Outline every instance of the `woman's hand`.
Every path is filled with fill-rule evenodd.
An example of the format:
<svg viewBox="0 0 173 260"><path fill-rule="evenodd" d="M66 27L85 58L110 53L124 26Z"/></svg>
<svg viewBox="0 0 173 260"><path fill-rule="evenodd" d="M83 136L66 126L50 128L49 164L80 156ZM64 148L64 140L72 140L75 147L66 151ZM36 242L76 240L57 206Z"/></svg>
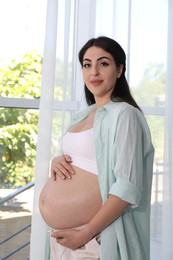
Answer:
<svg viewBox="0 0 173 260"><path fill-rule="evenodd" d="M68 230L58 231L53 231L51 234L52 237L56 238L57 242L57 243L61 244L61 245L71 249L71 250L75 250L83 246L91 240L92 238L89 233L87 229L87 228L84 227L83 229L79 230L72 229Z"/></svg>
<svg viewBox="0 0 173 260"><path fill-rule="evenodd" d="M52 158L51 165L51 176L53 180L56 180L56 175L63 179L71 179L73 174L75 173L71 165L70 164L72 161L70 156L66 155L60 155L62 156L58 156L53 159Z"/></svg>

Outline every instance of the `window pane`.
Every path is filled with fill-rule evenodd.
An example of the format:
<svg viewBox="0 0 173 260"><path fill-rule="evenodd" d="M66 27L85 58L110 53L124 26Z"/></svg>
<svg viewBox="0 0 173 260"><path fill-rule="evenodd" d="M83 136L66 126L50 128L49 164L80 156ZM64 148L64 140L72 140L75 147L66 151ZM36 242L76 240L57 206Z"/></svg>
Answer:
<svg viewBox="0 0 173 260"><path fill-rule="evenodd" d="M161 242L161 237L162 215L162 211L163 189L163 163L164 141L164 117L158 116L146 116L149 126L151 131L152 139L155 149L155 156L153 174L152 192L151 201L151 241L160 242Z"/></svg>
<svg viewBox="0 0 173 260"><path fill-rule="evenodd" d="M14 198L10 200L0 207L0 231L1 229L0 236L0 241L3 241L25 227L28 227L18 234L11 239L2 244L1 245L1 259L11 259L15 260L24 259L29 259L30 246L28 245L20 250L12 256L7 258L5 257L10 254L20 247L26 243L30 242L30 235L31 227L28 226L31 222L32 209L33 195L33 187L20 194ZM0 191L0 198L3 198L7 196L16 191L15 189L2 188Z"/></svg>
<svg viewBox="0 0 173 260"><path fill-rule="evenodd" d="M0 96L17 97L36 98L40 97L40 84L41 64L44 44L46 9L47 0L38 1L29 0L18 0L16 1L10 0L0 1L0 30L1 34L0 55Z"/></svg>
<svg viewBox="0 0 173 260"><path fill-rule="evenodd" d="M0 170L1 168L0 181L1 187L15 187L22 186L29 182L33 179L34 173L35 159L36 153L36 149L38 126L38 111L30 109L1 108L0 109Z"/></svg>
<svg viewBox="0 0 173 260"><path fill-rule="evenodd" d="M140 105L145 106L152 106L156 107L164 106L165 102L165 79L167 47L167 33L168 1L159 0L155 0L151 1L150 0L142 1L136 0L132 1L131 18L131 31L130 54L130 85L133 89L136 98Z"/></svg>
<svg viewBox="0 0 173 260"><path fill-rule="evenodd" d="M15 97L22 98L20 97L31 98L39 98L40 96L41 77L42 63L42 57L35 52L33 52L25 55L19 60L12 60L9 64L5 66L0 69L0 96L7 97Z"/></svg>

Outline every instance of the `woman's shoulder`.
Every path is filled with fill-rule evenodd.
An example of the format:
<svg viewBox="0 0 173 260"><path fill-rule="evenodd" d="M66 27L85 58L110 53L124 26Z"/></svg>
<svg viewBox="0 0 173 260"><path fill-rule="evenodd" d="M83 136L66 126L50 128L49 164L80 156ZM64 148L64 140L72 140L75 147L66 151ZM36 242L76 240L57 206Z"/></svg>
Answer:
<svg viewBox="0 0 173 260"><path fill-rule="evenodd" d="M138 112L142 114L142 112L137 108L133 106L126 102L122 102L118 101L119 102L112 102L110 108L110 110L114 115L115 113L119 115L123 113L132 114L138 113Z"/></svg>
<svg viewBox="0 0 173 260"><path fill-rule="evenodd" d="M130 123L131 121L135 122L135 121L140 123L143 127L148 127L148 125L145 117L142 111L139 109L131 105L126 102L113 102L110 109L110 120L113 121L116 117L119 122L119 120L122 121L122 120Z"/></svg>

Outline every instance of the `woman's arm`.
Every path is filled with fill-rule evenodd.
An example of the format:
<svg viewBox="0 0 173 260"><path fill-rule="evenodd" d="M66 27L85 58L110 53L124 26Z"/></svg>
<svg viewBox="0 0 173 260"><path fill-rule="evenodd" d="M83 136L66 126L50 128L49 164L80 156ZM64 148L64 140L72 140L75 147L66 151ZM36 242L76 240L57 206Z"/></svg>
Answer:
<svg viewBox="0 0 173 260"><path fill-rule="evenodd" d="M83 229L79 230L72 230L56 231L52 233L52 236L56 238L58 243L75 251L78 247L79 248L88 242L95 236L98 234L109 225L119 217L123 212L130 204L111 194L105 203L97 213L91 220Z"/></svg>
<svg viewBox="0 0 173 260"><path fill-rule="evenodd" d="M130 204L128 202L124 201L118 197L113 195L110 195L109 197L101 208L97 213L91 220L87 226L88 233L93 237L98 234L105 228L118 218L123 212Z"/></svg>

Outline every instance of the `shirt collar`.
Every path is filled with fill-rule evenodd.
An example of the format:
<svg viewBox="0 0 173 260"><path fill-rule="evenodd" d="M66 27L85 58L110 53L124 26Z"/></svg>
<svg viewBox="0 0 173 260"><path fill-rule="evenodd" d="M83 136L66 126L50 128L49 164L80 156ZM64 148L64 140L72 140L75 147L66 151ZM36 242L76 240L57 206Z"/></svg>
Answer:
<svg viewBox="0 0 173 260"><path fill-rule="evenodd" d="M96 104L95 104L88 106L86 109L79 112L75 114L74 119L74 120L78 120L78 118L83 118L83 119L89 115L90 113L96 109ZM110 112L112 108L112 106L114 106L116 101L110 101L110 102L106 104L99 109L97 110L99 111L108 110L106 111Z"/></svg>
<svg viewBox="0 0 173 260"><path fill-rule="evenodd" d="M116 101L110 101L110 102L106 104L97 111L102 110L107 110L109 113L111 110L112 106L114 106L115 102Z"/></svg>

